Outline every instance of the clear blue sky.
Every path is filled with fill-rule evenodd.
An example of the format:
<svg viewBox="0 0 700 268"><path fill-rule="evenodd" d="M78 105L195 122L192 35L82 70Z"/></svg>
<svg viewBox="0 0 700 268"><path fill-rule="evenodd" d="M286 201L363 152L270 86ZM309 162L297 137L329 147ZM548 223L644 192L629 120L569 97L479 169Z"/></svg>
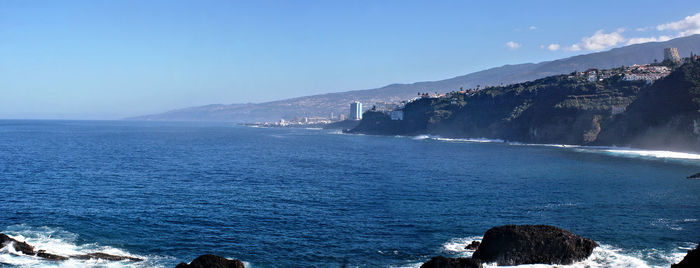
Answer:
<svg viewBox="0 0 700 268"><path fill-rule="evenodd" d="M606 49L634 42L680 36L700 32L700 16L690 17L700 12L700 6L694 1L485 1L479 3L464 1L130 1L24 1L0 0L0 118L49 118L110 119L160 112L170 109L215 103L261 102L314 94L380 87L387 84L444 79L500 65L549 60Z"/></svg>

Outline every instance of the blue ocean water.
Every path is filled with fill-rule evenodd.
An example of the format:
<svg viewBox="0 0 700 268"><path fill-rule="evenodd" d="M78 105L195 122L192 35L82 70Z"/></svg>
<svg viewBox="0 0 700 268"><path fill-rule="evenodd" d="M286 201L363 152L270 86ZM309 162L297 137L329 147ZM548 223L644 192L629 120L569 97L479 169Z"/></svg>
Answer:
<svg viewBox="0 0 700 268"><path fill-rule="evenodd" d="M206 253L239 259L254 267L330 267L351 266L370 267L415 266L435 255L456 256L470 255L463 247L491 227L506 224L553 224L594 240L602 245L584 265L599 266L666 266L682 257L685 250L700 241L700 180L689 180L684 177L700 171L700 155L594 148L531 145L418 137L347 135L325 130L240 127L232 124L210 124L98 121L32 121L0 120L0 231L50 251L68 255L78 252L104 251L142 257L145 262L47 262L17 254L7 247L0 250L0 266L105 266L168 267Z"/></svg>

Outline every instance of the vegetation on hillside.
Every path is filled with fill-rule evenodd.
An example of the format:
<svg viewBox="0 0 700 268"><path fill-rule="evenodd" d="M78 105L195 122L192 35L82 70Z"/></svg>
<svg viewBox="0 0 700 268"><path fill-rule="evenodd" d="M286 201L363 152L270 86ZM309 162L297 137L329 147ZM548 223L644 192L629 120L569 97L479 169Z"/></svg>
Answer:
<svg viewBox="0 0 700 268"><path fill-rule="evenodd" d="M697 141L700 133L700 63L691 62L681 66L670 75L650 85L643 81L625 81L620 74L601 80L588 81L587 76L573 74L553 76L529 82L497 87L487 87L479 91L461 92L451 92L440 98L423 98L407 104L404 109L404 121L391 121L389 116L380 112L368 112L363 121L353 132L400 135L432 134L447 137L480 137L523 142L542 143L582 144L675 148L681 145L700 151L700 145Z"/></svg>

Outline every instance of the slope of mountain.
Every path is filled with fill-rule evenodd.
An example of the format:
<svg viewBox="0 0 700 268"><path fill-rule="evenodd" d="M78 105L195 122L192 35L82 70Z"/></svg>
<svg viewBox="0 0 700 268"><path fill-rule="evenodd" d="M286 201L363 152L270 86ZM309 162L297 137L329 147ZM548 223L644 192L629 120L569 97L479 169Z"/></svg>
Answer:
<svg viewBox="0 0 700 268"><path fill-rule="evenodd" d="M523 82L554 75L586 70L590 68L606 69L623 65L644 64L663 59L663 49L667 47L677 47L681 56L687 56L692 52L700 52L700 34L662 42L653 42L633 45L617 48L607 51L582 55L551 61L502 66L444 80L409 84L393 84L379 88L308 96L256 104L209 105L175 110L159 114L136 117L130 119L143 120L202 121L223 121L242 122L275 121L281 118L288 119L307 116L328 116L332 114L347 114L351 102L356 100L362 102L366 110L378 102L397 102L413 98L417 92L448 92L462 87L473 88L478 85L491 86Z"/></svg>

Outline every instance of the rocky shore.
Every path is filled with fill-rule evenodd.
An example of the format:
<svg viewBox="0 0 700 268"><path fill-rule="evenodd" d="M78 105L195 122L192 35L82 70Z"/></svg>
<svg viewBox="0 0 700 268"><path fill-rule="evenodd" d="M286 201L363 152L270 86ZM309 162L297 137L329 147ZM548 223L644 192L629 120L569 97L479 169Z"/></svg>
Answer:
<svg viewBox="0 0 700 268"><path fill-rule="evenodd" d="M508 225L490 228L486 233L481 243L474 242L466 247L470 249L477 249L471 258L454 258L436 257L425 263L420 267L427 268L470 267L482 267L482 263L496 263L500 265L545 264L558 264L565 265L584 260L590 256L593 250L598 244L593 241L557 227L545 225Z"/></svg>
<svg viewBox="0 0 700 268"><path fill-rule="evenodd" d="M700 246L699 244L696 248L696 249L688 251L687 255L685 256L683 260L676 264L671 265L671 268L683 268L700 267Z"/></svg>
<svg viewBox="0 0 700 268"><path fill-rule="evenodd" d="M486 263L495 263L500 266L507 266L527 264L543 264L566 265L587 259L598 244L592 240L582 237L560 228L547 225L507 225L494 227L486 231L481 242L475 241L465 247L469 250L475 250L471 258L449 258L441 256L437 256L422 264L421 268L481 268ZM138 262L143 260L135 257L112 255L100 252L77 255L63 256L50 253L43 250L37 250L26 242L19 241L7 235L0 233L0 248L10 246L17 252L22 254L41 258L52 261L63 261L71 259L77 259L84 260L88 259L116 261ZM245 268L243 262L214 255L206 254L196 258L189 263L180 263L174 268ZM682 261L670 267L674 268L700 267L700 245L696 249L689 251Z"/></svg>
<svg viewBox="0 0 700 268"><path fill-rule="evenodd" d="M0 233L0 248L4 247L10 244L16 252L20 252L25 255L34 256L48 260L59 261L74 259L84 260L95 259L95 260L99 259L113 261L142 261L142 259L134 257L113 255L105 253L99 252L78 255L64 256L50 253L45 250L35 250L34 247L23 241L19 241L4 234Z"/></svg>

